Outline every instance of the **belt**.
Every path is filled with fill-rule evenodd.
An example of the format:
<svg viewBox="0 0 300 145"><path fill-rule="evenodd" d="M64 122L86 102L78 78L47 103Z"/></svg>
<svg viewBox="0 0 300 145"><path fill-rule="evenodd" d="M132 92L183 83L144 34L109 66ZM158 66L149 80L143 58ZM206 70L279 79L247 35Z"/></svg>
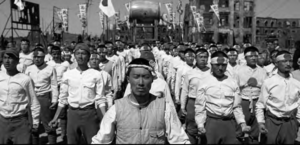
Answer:
<svg viewBox="0 0 300 145"><path fill-rule="evenodd" d="M233 113L230 114L226 116L217 115L212 113L208 111L207 112L207 116L211 118L225 120L230 120L234 119L234 117Z"/></svg>
<svg viewBox="0 0 300 145"><path fill-rule="evenodd" d="M187 99L196 100L196 98L192 98L190 97Z"/></svg>
<svg viewBox="0 0 300 145"><path fill-rule="evenodd" d="M23 118L28 117L28 114L26 113L16 116L10 117L5 117L1 115L0 116L1 117L7 120L17 120Z"/></svg>
<svg viewBox="0 0 300 145"><path fill-rule="evenodd" d="M243 101L249 101L250 102L249 107L251 113L255 112L254 111L254 109L255 107L253 102L258 100L258 98L252 99L251 95L249 100L245 99L242 98Z"/></svg>
<svg viewBox="0 0 300 145"><path fill-rule="evenodd" d="M70 105L69 104L69 109L74 110L82 110L80 111L86 110L90 110L95 109L95 104L94 104L87 106L83 108L77 107L79 108L75 108Z"/></svg>
<svg viewBox="0 0 300 145"><path fill-rule="evenodd" d="M271 111L267 111L266 114L266 116L279 121L289 121L295 118L291 117L278 117L270 112Z"/></svg>

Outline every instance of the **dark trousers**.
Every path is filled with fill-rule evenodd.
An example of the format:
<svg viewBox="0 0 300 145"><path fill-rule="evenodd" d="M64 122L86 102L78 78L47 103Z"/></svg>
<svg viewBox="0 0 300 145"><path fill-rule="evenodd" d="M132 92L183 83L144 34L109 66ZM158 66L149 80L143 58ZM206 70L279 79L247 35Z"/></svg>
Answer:
<svg viewBox="0 0 300 145"><path fill-rule="evenodd" d="M59 116L60 122L60 124L59 124L61 128L61 137L63 141L64 144L67 144L67 115L68 105L67 105L63 108L62 109L62 110Z"/></svg>
<svg viewBox="0 0 300 145"><path fill-rule="evenodd" d="M195 121L195 99L193 98L189 98L186 106L187 114L185 119L186 125L186 132L188 136L191 143L192 144L197 144L199 141L197 137L198 134L197 125Z"/></svg>
<svg viewBox="0 0 300 145"><path fill-rule="evenodd" d="M247 125L251 127L251 129L249 133L249 138L248 143L251 144L258 144L259 129L257 120L255 114L255 107L257 100L258 99L254 99L253 102L253 110L252 114L250 108L249 110L250 102L249 100L245 100L243 99L241 103L241 104L243 111L244 116L245 114L245 120ZM244 134L243 134L240 126L238 126L237 135L238 138L243 138Z"/></svg>
<svg viewBox="0 0 300 145"><path fill-rule="evenodd" d="M31 134L31 126L27 115L25 115L8 119L0 115L0 144L6 144L10 143L17 144L30 144Z"/></svg>
<svg viewBox="0 0 300 145"><path fill-rule="evenodd" d="M50 92L43 95L38 96L37 98L39 101L41 107L40 114L40 120L48 136L48 142L51 144L56 144L56 139L57 135L56 132L56 128L52 128L48 125L49 123L53 118L55 114L56 110L54 109L50 109L51 104L52 106L51 99L51 94ZM39 136L40 132L38 131L32 133L32 143L35 144L39 144ZM41 127L41 126L42 125L38 126Z"/></svg>
<svg viewBox="0 0 300 145"><path fill-rule="evenodd" d="M238 144L241 143L237 140L236 135L236 123L233 114L229 116L219 116L211 113L207 111L207 118L205 126L206 132L207 145L208 144Z"/></svg>
<svg viewBox="0 0 300 145"><path fill-rule="evenodd" d="M297 137L297 132L299 125L297 121L298 120L293 117L291 118L279 118L274 115L268 111L266 114L266 120L265 124L268 131L269 132L265 135L266 137L265 143L268 144L294 144L295 140Z"/></svg>
<svg viewBox="0 0 300 145"><path fill-rule="evenodd" d="M69 106L68 114L67 129L67 134L68 144L91 144L91 140L94 135L96 135L99 130L100 122L98 115L97 117L97 112L95 108L95 105L92 105L82 109L71 108L73 107ZM80 142L83 141L85 142Z"/></svg>

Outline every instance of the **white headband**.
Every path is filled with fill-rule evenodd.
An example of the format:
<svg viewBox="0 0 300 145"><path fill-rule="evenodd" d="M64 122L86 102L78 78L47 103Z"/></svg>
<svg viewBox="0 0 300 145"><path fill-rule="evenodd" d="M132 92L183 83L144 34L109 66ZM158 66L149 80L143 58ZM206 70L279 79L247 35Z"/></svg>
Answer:
<svg viewBox="0 0 300 145"><path fill-rule="evenodd" d="M292 58L290 54L282 54L276 57L276 61L282 61L287 59L288 58Z"/></svg>
<svg viewBox="0 0 300 145"><path fill-rule="evenodd" d="M228 59L225 57L215 57L211 59L211 64L228 64Z"/></svg>
<svg viewBox="0 0 300 145"><path fill-rule="evenodd" d="M186 52L185 57L195 57L195 54L193 53L187 53Z"/></svg>
<svg viewBox="0 0 300 145"><path fill-rule="evenodd" d="M230 51L226 54L229 55L238 55L236 51Z"/></svg>
<svg viewBox="0 0 300 145"><path fill-rule="evenodd" d="M100 59L100 56L97 54L92 54L90 57L90 59L95 57L95 55L97 59Z"/></svg>
<svg viewBox="0 0 300 145"><path fill-rule="evenodd" d="M127 66L126 69L126 73L128 73L129 68L144 68L148 70L152 73L152 75L156 77L156 74L151 66L144 65L140 64L131 64Z"/></svg>
<svg viewBox="0 0 300 145"><path fill-rule="evenodd" d="M254 51L256 52L250 51L246 53L245 56L250 56L254 55L258 56L259 55L258 52Z"/></svg>

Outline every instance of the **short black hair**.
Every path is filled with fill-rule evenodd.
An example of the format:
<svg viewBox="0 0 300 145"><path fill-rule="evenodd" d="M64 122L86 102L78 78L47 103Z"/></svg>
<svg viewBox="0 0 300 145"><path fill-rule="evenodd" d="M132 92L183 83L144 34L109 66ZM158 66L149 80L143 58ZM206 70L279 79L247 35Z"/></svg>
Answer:
<svg viewBox="0 0 300 145"><path fill-rule="evenodd" d="M291 53L285 50L281 50L283 51L278 51L278 53L276 54L276 58L277 57L283 54L291 54Z"/></svg>
<svg viewBox="0 0 300 145"><path fill-rule="evenodd" d="M214 52L211 56L211 58L218 57L224 57L228 58L227 54L222 51L218 51Z"/></svg>
<svg viewBox="0 0 300 145"><path fill-rule="evenodd" d="M227 53L231 51L235 51L237 53L239 52L237 50L233 48L230 48L225 51Z"/></svg>
<svg viewBox="0 0 300 145"><path fill-rule="evenodd" d="M61 49L57 46L53 46L51 50L51 54L53 51L57 51L61 52Z"/></svg>
<svg viewBox="0 0 300 145"><path fill-rule="evenodd" d="M270 56L271 56L275 53L276 53L280 52L277 50L273 50L270 52Z"/></svg>
<svg viewBox="0 0 300 145"><path fill-rule="evenodd" d="M28 42L26 43L30 44L30 41L28 39L24 38L20 40L22 41L20 42Z"/></svg>
<svg viewBox="0 0 300 145"><path fill-rule="evenodd" d="M184 54L188 54L186 53L191 52L195 54L195 51L193 49L189 48L185 50L184 53Z"/></svg>
<svg viewBox="0 0 300 145"><path fill-rule="evenodd" d="M200 52L201 53L205 53L209 54L207 50L203 48L199 48L201 49L196 50L195 54L198 54Z"/></svg>
<svg viewBox="0 0 300 145"><path fill-rule="evenodd" d="M145 65L151 67L151 66L148 60L143 58L135 58L137 59L133 59L129 64L130 65ZM126 76L129 76L130 74L131 68L128 68L128 71L126 72Z"/></svg>
<svg viewBox="0 0 300 145"><path fill-rule="evenodd" d="M216 47L218 46L216 45L212 44L214 45L210 45L209 48Z"/></svg>
<svg viewBox="0 0 300 145"><path fill-rule="evenodd" d="M245 54L249 52L259 52L259 51L256 47L252 46L245 48L244 53Z"/></svg>

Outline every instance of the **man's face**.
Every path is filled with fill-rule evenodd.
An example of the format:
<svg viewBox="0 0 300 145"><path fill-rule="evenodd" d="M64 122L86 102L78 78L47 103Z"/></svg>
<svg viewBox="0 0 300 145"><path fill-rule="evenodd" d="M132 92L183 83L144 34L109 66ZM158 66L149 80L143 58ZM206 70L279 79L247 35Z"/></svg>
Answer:
<svg viewBox="0 0 300 145"><path fill-rule="evenodd" d="M105 48L98 48L97 50L97 54L98 53L100 58L98 59L102 60L105 60L106 58L107 53L107 49Z"/></svg>
<svg viewBox="0 0 300 145"><path fill-rule="evenodd" d="M29 43L25 41L22 41L21 44L21 50L25 53L29 52Z"/></svg>
<svg viewBox="0 0 300 145"><path fill-rule="evenodd" d="M192 66L194 63L195 58L195 54L192 52L187 52L185 55L185 60L188 65Z"/></svg>
<svg viewBox="0 0 300 145"><path fill-rule="evenodd" d="M224 45L221 44L217 44L218 50L221 51L222 50L222 46Z"/></svg>
<svg viewBox="0 0 300 145"><path fill-rule="evenodd" d="M100 61L98 57L97 59L98 56L97 55L93 55L90 59L89 65L90 63L91 68L96 69L100 68L99 67L99 65Z"/></svg>
<svg viewBox="0 0 300 145"><path fill-rule="evenodd" d="M75 54L75 58L79 66L80 65L84 65L88 63L89 61L89 53L85 50L80 49L76 51Z"/></svg>
<svg viewBox="0 0 300 145"><path fill-rule="evenodd" d="M3 64L6 70L8 71L16 69L17 64L18 66L19 60L12 55L10 54L4 54L3 59Z"/></svg>
<svg viewBox="0 0 300 145"><path fill-rule="evenodd" d="M272 52L271 59L274 64L276 62L276 58L277 52L274 52L273 54Z"/></svg>
<svg viewBox="0 0 300 145"><path fill-rule="evenodd" d="M33 60L34 64L38 67L44 64L44 62L45 54L41 51L34 51L33 56Z"/></svg>
<svg viewBox="0 0 300 145"><path fill-rule="evenodd" d="M131 86L132 92L132 93L134 96L143 97L148 94L151 88L151 86L153 81L153 77L150 71L144 68L131 68L130 73L127 79Z"/></svg>
<svg viewBox="0 0 300 145"><path fill-rule="evenodd" d="M61 51L57 50L52 50L51 56L52 55L54 61L57 61L61 60Z"/></svg>
<svg viewBox="0 0 300 145"><path fill-rule="evenodd" d="M261 55L259 55L257 64L260 66L264 66L264 65L266 61L265 57L264 57L262 53Z"/></svg>
<svg viewBox="0 0 300 145"><path fill-rule="evenodd" d="M207 64L208 58L208 54L206 52L202 52L199 54L197 54L196 58L197 66L202 68L206 66Z"/></svg>
<svg viewBox="0 0 300 145"><path fill-rule="evenodd" d="M225 73L227 68L227 64L214 64L210 65L212 66L212 71L215 76L221 78L219 77L223 77Z"/></svg>
<svg viewBox="0 0 300 145"><path fill-rule="evenodd" d="M114 50L113 49L112 47L107 47L107 53L108 55L112 55Z"/></svg>
<svg viewBox="0 0 300 145"><path fill-rule="evenodd" d="M257 63L258 56L257 52L251 52L251 55L247 56L245 56L246 61L249 66L255 66Z"/></svg>
<svg viewBox="0 0 300 145"><path fill-rule="evenodd" d="M72 56L68 54L69 55L64 55L63 58L65 61L71 61L71 58Z"/></svg>
<svg viewBox="0 0 300 145"><path fill-rule="evenodd" d="M292 56L289 54L284 54L284 60L276 61L275 65L277 66L278 70L279 71L283 73L289 73L291 71L293 62L292 61Z"/></svg>
<svg viewBox="0 0 300 145"><path fill-rule="evenodd" d="M230 51L228 56L230 64L231 63L236 63L238 57L237 52L233 51Z"/></svg>

